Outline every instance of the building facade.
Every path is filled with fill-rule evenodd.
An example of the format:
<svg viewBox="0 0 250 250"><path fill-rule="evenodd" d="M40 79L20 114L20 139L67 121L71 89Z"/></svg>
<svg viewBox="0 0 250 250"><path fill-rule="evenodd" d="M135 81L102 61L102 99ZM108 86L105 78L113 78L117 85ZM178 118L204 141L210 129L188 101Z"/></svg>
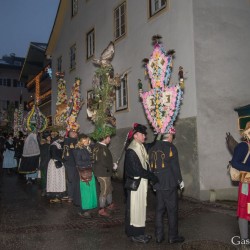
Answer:
<svg viewBox="0 0 250 250"><path fill-rule="evenodd" d="M20 101L24 103L24 106L28 102L29 94L23 82L19 80L19 75L21 71L24 62L24 58L18 57L17 58L14 53L7 56L3 56L0 60L0 114L1 112L0 119L0 127L6 125L6 114L9 107L11 104L14 108L18 108Z"/></svg>
<svg viewBox="0 0 250 250"><path fill-rule="evenodd" d="M144 79L144 70L142 66L142 59L151 55L153 49L151 37L159 33L162 37L162 43L167 50L172 49L176 51L173 67L172 82L176 82L179 65L184 67L185 88L182 106L176 125L176 144L178 148L185 187L184 195L204 200L215 198L220 199L235 199L237 195L237 188L233 186L227 173L226 166L231 157L225 145L225 134L229 131L239 142L238 117L233 108L249 104L249 72L248 60L250 53L248 42L250 35L250 5L248 0L237 1L229 0L144 0L140 1L126 0L89 0L83 1L73 0L69 1L61 0L46 52L47 56L52 56L52 72L64 71L68 94L76 76L82 79L81 91L85 100L91 91L93 74L96 69L92 62L93 57L98 59L111 40L115 42L115 53L112 64L116 73L125 74L121 88L116 93L116 101L114 105L114 110L117 121L117 134L112 140L111 148L115 160L120 157L126 135L133 122L148 124L138 94L137 83L138 79L142 79L144 91L148 89L148 80ZM82 132L89 133L93 132L93 126L87 118L85 103L78 117ZM57 86L55 78L52 79L52 116L55 112ZM154 137L152 130L149 126L148 142L152 141ZM123 167L123 160L119 165L119 173L122 177Z"/></svg>
<svg viewBox="0 0 250 250"><path fill-rule="evenodd" d="M27 104L30 110L34 104L38 105L40 110L47 118L49 122L49 125L51 125L51 79L52 75L50 74L51 68L51 63L50 59L45 56L45 52L47 44L43 43L31 42L29 47L28 52L19 77L22 82L24 82L26 87L30 94L30 97Z"/></svg>

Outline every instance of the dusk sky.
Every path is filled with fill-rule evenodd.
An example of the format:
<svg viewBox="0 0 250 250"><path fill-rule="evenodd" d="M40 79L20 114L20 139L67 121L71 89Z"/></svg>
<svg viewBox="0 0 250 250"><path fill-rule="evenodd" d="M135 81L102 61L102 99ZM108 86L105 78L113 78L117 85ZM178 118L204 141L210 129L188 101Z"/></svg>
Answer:
<svg viewBox="0 0 250 250"><path fill-rule="evenodd" d="M0 59L4 55L8 55L11 53L15 53L19 57L26 57L29 48L30 42L36 42L47 43L49 39L53 26L57 11L58 6L60 0L0 0Z"/></svg>

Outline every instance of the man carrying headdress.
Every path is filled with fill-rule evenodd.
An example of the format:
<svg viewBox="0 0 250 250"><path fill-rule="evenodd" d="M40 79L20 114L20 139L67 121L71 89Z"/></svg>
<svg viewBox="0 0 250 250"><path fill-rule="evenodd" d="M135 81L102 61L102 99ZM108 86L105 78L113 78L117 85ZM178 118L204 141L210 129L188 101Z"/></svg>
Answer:
<svg viewBox="0 0 250 250"><path fill-rule="evenodd" d="M163 217L166 210L168 215L168 239L169 243L176 243L184 241L184 237L178 235L178 188L183 189L184 187L184 182L183 182L179 164L178 153L177 149L172 142L175 134L175 130L172 126L168 132L162 135L162 140L157 140L154 144L149 151L149 158L150 168L153 173L159 178L159 182L155 184L153 188L156 192L157 203L156 208L156 219L155 223L156 227L155 231L156 241L157 243L161 243L164 239L164 226Z"/></svg>
<svg viewBox="0 0 250 250"><path fill-rule="evenodd" d="M249 180L247 181L242 178L248 174L249 176L250 168L250 120L246 125L242 133L242 142L238 143L234 150L233 156L231 162L232 166L238 170L244 172L241 172L241 179L239 183L238 194L238 201L237 214L240 232L241 240L249 240L248 231L248 221L250 221L250 211L249 207L250 201L250 184Z"/></svg>
<svg viewBox="0 0 250 250"><path fill-rule="evenodd" d="M127 194L125 218L125 231L128 237L131 237L132 242L144 243L148 243L152 237L151 235L147 235L145 232L146 212L147 200L148 180L155 183L159 180L155 175L148 170L148 155L145 148L143 144L145 141L147 128L143 125L135 123L132 130L128 133L128 142L129 144L126 151L125 158L124 168L125 172L125 178L141 179L139 186L137 190L133 191L127 189Z"/></svg>

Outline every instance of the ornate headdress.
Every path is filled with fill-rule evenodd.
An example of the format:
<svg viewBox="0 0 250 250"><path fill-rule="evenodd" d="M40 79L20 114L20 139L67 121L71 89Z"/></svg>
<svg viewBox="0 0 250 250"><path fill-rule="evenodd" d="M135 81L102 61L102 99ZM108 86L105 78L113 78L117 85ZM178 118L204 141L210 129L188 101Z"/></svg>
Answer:
<svg viewBox="0 0 250 250"><path fill-rule="evenodd" d="M151 81L151 90L143 92L142 88L142 84L140 79L138 85L140 94L146 115L149 121L153 127L156 133L161 134L166 133L170 133L174 134L175 132L173 125L179 112L183 93L184 84L183 71L183 67L179 66L179 83L175 84L171 84L170 80L172 72L172 61L175 51L173 50L166 52L163 47L159 42L160 36L159 35L152 37L155 43L153 52L149 60L144 58L145 68L147 73Z"/></svg>

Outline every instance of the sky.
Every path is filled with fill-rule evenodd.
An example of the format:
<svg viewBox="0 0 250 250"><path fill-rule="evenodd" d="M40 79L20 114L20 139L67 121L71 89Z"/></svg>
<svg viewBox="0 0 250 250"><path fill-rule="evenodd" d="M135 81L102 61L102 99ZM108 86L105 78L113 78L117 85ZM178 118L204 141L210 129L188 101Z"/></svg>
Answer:
<svg viewBox="0 0 250 250"><path fill-rule="evenodd" d="M58 7L60 0L0 0L0 59L4 55L9 55L14 52L17 57L26 57L29 48L30 42L35 42L48 43L55 19Z"/></svg>

